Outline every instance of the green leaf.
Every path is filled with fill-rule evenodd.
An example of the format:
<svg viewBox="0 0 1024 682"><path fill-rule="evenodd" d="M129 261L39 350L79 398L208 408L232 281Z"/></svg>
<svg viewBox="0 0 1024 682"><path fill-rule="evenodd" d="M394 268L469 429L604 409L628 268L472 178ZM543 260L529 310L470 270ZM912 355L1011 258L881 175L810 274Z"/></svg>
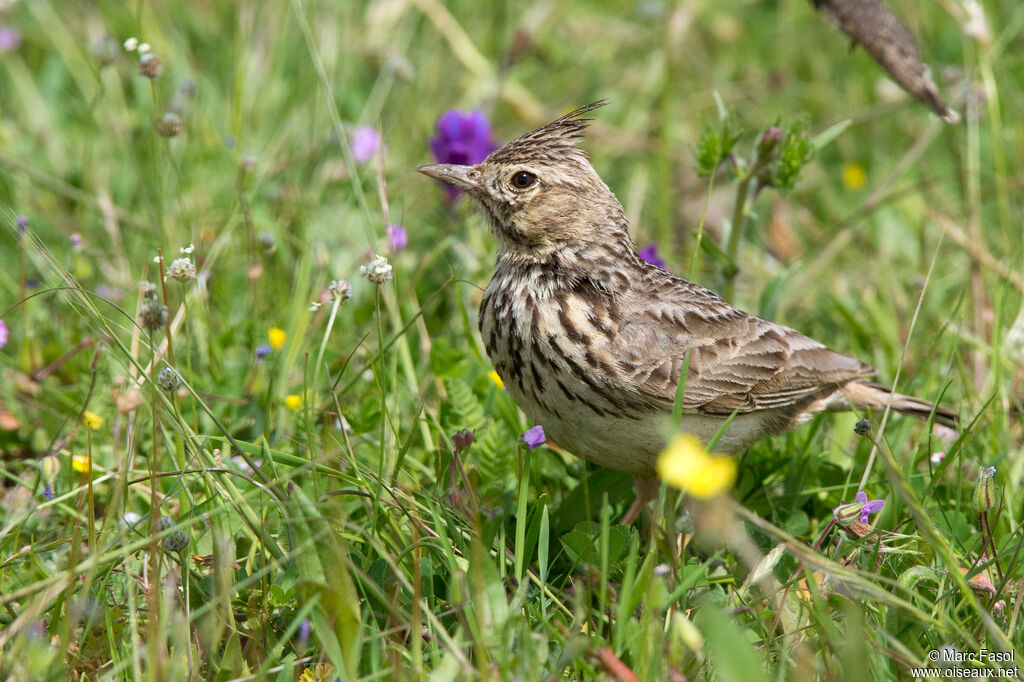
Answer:
<svg viewBox="0 0 1024 682"><path fill-rule="evenodd" d="M813 152L817 152L836 138L851 125L852 119L845 119L834 124L825 130L811 138L810 143Z"/></svg>
<svg viewBox="0 0 1024 682"><path fill-rule="evenodd" d="M570 559L576 564L590 563L596 565L600 560L599 546L601 531L600 525L592 521L585 521L580 523L571 531L560 539ZM611 569L623 556L628 545L632 527L614 525L609 528L608 541L608 564Z"/></svg>
<svg viewBox="0 0 1024 682"><path fill-rule="evenodd" d="M700 608L701 631L711 652L710 666L715 670L715 679L724 682L741 682L768 679L763 663L739 626L717 606L706 600Z"/></svg>
<svg viewBox="0 0 1024 682"><path fill-rule="evenodd" d="M448 400L444 406L442 421L450 433L460 429L467 429L474 431L482 426L485 421L485 412L480 401L466 382L457 378L446 380L445 384L448 394Z"/></svg>
<svg viewBox="0 0 1024 682"><path fill-rule="evenodd" d="M441 378L451 378L464 376L467 370L464 355L460 350L453 348L448 340L443 336L433 341L430 350L430 366L434 375Z"/></svg>

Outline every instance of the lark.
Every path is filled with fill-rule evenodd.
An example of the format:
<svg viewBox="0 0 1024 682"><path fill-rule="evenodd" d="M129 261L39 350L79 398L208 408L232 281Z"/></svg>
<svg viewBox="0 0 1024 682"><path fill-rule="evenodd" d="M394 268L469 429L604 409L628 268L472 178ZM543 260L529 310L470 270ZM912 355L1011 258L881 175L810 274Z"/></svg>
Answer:
<svg viewBox="0 0 1024 682"><path fill-rule="evenodd" d="M636 256L622 206L577 145L590 120L580 116L605 102L594 102L507 143L473 166L445 164L419 167L419 172L465 192L480 204L497 244L497 263L480 305L479 327L489 357L517 405L559 445L595 464L633 474L640 494L624 520L631 521L658 491L655 463L675 427L708 442L725 426L714 449L738 454L763 437L790 429L819 412L882 407L954 427L958 416L948 410L867 380L876 370L790 328L738 310L711 291L657 267ZM672 424L671 413L685 366L681 424Z"/></svg>

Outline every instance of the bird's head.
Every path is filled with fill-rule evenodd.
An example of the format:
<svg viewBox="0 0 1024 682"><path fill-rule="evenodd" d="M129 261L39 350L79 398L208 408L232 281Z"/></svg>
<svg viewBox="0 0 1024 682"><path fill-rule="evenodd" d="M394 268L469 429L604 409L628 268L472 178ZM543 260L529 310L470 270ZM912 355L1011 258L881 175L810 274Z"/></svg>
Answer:
<svg viewBox="0 0 1024 682"><path fill-rule="evenodd" d="M481 204L498 242L499 257L508 256L530 260L545 260L553 254L621 240L626 234L626 224L621 205L593 168L587 156L577 145L589 121L579 116L603 105L603 100L580 108L538 129L514 139L492 153L483 162L471 166L444 164L421 166L417 171L466 192Z"/></svg>

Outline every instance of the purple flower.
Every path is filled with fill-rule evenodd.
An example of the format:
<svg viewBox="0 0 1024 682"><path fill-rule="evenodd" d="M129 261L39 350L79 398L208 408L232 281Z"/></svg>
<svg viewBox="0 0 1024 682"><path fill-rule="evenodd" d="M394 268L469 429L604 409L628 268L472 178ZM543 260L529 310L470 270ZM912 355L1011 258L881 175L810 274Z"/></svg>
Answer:
<svg viewBox="0 0 1024 682"><path fill-rule="evenodd" d="M311 632L311 624L309 619L304 619L300 624L297 630L297 649L301 651L304 649L309 640Z"/></svg>
<svg viewBox="0 0 1024 682"><path fill-rule="evenodd" d="M26 216L18 216L16 219L17 230L17 234L20 239L23 236L27 229L28 219Z"/></svg>
<svg viewBox="0 0 1024 682"><path fill-rule="evenodd" d="M22 44L22 38L20 33L14 26L4 25L0 27L0 53L16 50Z"/></svg>
<svg viewBox="0 0 1024 682"><path fill-rule="evenodd" d="M542 425L536 425L522 434L521 437L529 448L531 450L545 443L546 439Z"/></svg>
<svg viewBox="0 0 1024 682"><path fill-rule="evenodd" d="M859 519L861 523L867 523L870 515L881 511L885 505L885 500L880 499L876 500L868 500L867 494L863 491L859 491L855 497L856 503L862 505Z"/></svg>
<svg viewBox="0 0 1024 682"><path fill-rule="evenodd" d="M52 500L54 497L54 492L52 487L48 486L42 491L42 497L48 500Z"/></svg>
<svg viewBox="0 0 1024 682"><path fill-rule="evenodd" d="M363 163L371 159L381 146L381 138L377 131L373 128L368 126L361 126L353 129L349 142L351 152L354 159L357 163Z"/></svg>
<svg viewBox="0 0 1024 682"><path fill-rule="evenodd" d="M663 270L667 270L667 265L665 261L657 255L658 247L656 243L653 242L637 251L637 255L642 259L650 263Z"/></svg>
<svg viewBox="0 0 1024 682"><path fill-rule="evenodd" d="M467 165L474 165L484 160L497 146L493 138L490 125L483 112L479 109L468 112L449 110L440 116L437 122L438 134L430 139L430 147L437 163ZM449 202L459 196L460 191L444 184Z"/></svg>
<svg viewBox="0 0 1024 682"><path fill-rule="evenodd" d="M83 239L80 233L75 232L69 236L69 240L71 244L75 251L81 251L83 244Z"/></svg>
<svg viewBox="0 0 1024 682"><path fill-rule="evenodd" d="M406 230L402 226L393 224L387 226L386 230L388 239L393 253L399 252L407 245L408 239Z"/></svg>
<svg viewBox="0 0 1024 682"><path fill-rule="evenodd" d="M261 360L271 353L272 349L269 345L264 344L256 347L255 351L256 359Z"/></svg>
<svg viewBox="0 0 1024 682"><path fill-rule="evenodd" d="M118 302L122 300L125 294L119 289L118 289L102 283L96 286L95 293L104 298L110 299L111 301Z"/></svg>
<svg viewBox="0 0 1024 682"><path fill-rule="evenodd" d="M0 319L0 348L3 348L6 344L9 336L8 329L5 323Z"/></svg>

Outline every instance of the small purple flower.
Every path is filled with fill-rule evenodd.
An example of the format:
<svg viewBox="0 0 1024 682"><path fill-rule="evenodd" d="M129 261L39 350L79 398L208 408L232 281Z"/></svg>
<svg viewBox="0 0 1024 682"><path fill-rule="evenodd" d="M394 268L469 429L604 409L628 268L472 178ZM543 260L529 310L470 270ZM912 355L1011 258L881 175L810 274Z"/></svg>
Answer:
<svg viewBox="0 0 1024 682"><path fill-rule="evenodd" d="M856 503L863 505L860 511L860 515L859 519L861 523L867 523L870 515L881 511L885 505L885 500L881 499L869 501L867 494L863 491L859 491L855 497Z"/></svg>
<svg viewBox="0 0 1024 682"><path fill-rule="evenodd" d="M96 286L95 293L104 298L110 299L111 301L118 302L124 298L124 292L118 289L102 283Z"/></svg>
<svg viewBox="0 0 1024 682"><path fill-rule="evenodd" d="M15 27L3 24L0 28L0 53L16 50L22 44L22 38L20 33Z"/></svg>
<svg viewBox="0 0 1024 682"><path fill-rule="evenodd" d="M28 222L28 218L25 216L19 216L16 218L17 234L20 239L25 233L27 229Z"/></svg>
<svg viewBox="0 0 1024 682"><path fill-rule="evenodd" d="M637 251L637 255L642 259L650 263L663 270L667 270L667 265L665 261L658 256L658 247L656 243L653 242Z"/></svg>
<svg viewBox="0 0 1024 682"><path fill-rule="evenodd" d="M522 434L521 437L529 448L531 450L545 443L546 439L542 425L536 425Z"/></svg>
<svg viewBox="0 0 1024 682"><path fill-rule="evenodd" d="M70 235L69 238L70 243L75 251L81 251L83 244L83 239L80 233L75 232Z"/></svg>
<svg viewBox="0 0 1024 682"><path fill-rule="evenodd" d="M408 241L407 232L402 226L393 224L387 226L386 232L393 253L399 252L407 245Z"/></svg>
<svg viewBox="0 0 1024 682"><path fill-rule="evenodd" d="M452 109L442 114L437 121L438 134L430 139L430 147L437 163L465 165L475 165L483 160L498 147L493 138L490 124L482 111L478 109L468 112L464 112ZM446 195L449 201L454 200L462 192L445 184Z"/></svg>
<svg viewBox="0 0 1024 682"><path fill-rule="evenodd" d="M42 491L42 497L47 500L52 500L54 497L54 492L52 487L48 486Z"/></svg>
<svg viewBox="0 0 1024 682"><path fill-rule="evenodd" d="M255 353L257 360L261 360L272 352L272 349L269 345L263 344L256 347Z"/></svg>
<svg viewBox="0 0 1024 682"><path fill-rule="evenodd" d="M8 329L5 323L0 319L0 348L3 348L6 344L8 340L9 334Z"/></svg>
<svg viewBox="0 0 1024 682"><path fill-rule="evenodd" d="M381 147L381 137L375 129L369 126L361 126L353 129L349 142L351 152L354 159L357 163L364 163L373 157Z"/></svg>
<svg viewBox="0 0 1024 682"><path fill-rule="evenodd" d="M297 630L297 644L296 648L300 651L304 649L309 640L311 632L311 624L309 619L304 619L300 624Z"/></svg>

